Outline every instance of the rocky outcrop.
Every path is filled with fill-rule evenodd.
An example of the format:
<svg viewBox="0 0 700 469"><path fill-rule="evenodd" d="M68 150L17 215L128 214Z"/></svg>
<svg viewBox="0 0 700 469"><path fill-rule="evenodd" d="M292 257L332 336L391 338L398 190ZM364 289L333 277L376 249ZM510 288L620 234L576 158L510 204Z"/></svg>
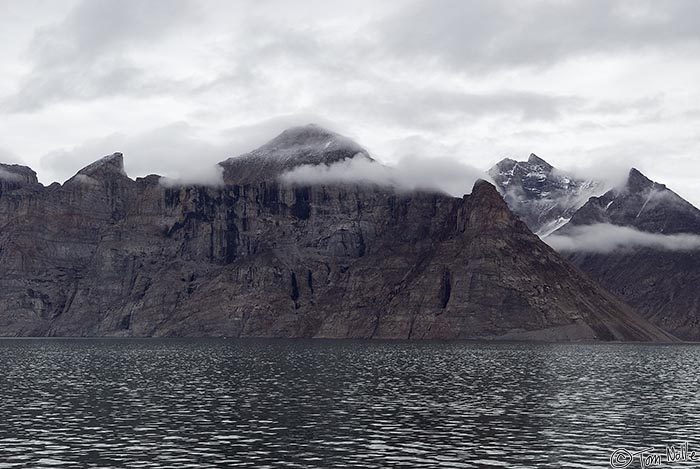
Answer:
<svg viewBox="0 0 700 469"><path fill-rule="evenodd" d="M426 192L406 193L376 186L338 185L297 186L278 182L280 173L302 164L326 164L343 159L369 156L355 143L317 127L292 129L255 152L224 162L225 187L165 187L156 175L132 180L124 173L121 153L94 162L64 184L45 187L31 181L8 188L0 196L0 334L29 336L195 336L380 338L405 339L461 338L569 340L673 340L578 271L531 232L509 209L493 185L480 180L471 194L460 198Z"/></svg>

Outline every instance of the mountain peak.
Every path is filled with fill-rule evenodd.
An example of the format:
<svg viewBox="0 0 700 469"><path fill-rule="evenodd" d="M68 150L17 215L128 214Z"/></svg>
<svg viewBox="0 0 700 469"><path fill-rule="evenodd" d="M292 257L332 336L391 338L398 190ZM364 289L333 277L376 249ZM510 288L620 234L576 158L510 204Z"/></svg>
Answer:
<svg viewBox="0 0 700 469"><path fill-rule="evenodd" d="M371 160L366 150L358 144L349 138L314 124L289 128L267 143L252 151L240 156L230 158L220 164L224 169L224 180L226 184L243 184L268 180L274 180L284 173L302 165L316 165L323 164L328 165L360 155Z"/></svg>
<svg viewBox="0 0 700 469"><path fill-rule="evenodd" d="M570 227L604 223L627 227L647 232L667 235L685 233L700 234L700 211L688 202L662 184L652 181L634 167L629 172L627 183L625 187L612 189L599 197L593 197L579 210L572 217L569 223Z"/></svg>
<svg viewBox="0 0 700 469"><path fill-rule="evenodd" d="M79 170L78 173L68 181L94 183L101 180L113 180L119 178L128 178L124 167L123 154L119 152L105 156Z"/></svg>
<svg viewBox="0 0 700 469"><path fill-rule="evenodd" d="M356 152L354 153L366 152L361 146L349 138L324 128L316 124L307 124L307 125L288 128L276 137L251 153L265 154L267 156L272 156L281 157L284 159L309 151L329 151L341 149Z"/></svg>
<svg viewBox="0 0 700 469"><path fill-rule="evenodd" d="M80 170L78 174L89 176L98 175L106 173L117 173L122 175L126 175L124 167L123 155L120 151L103 157Z"/></svg>
<svg viewBox="0 0 700 469"><path fill-rule="evenodd" d="M546 170L550 170L554 167L551 165L543 159L533 153L531 153L527 161L529 164L543 166Z"/></svg>
<svg viewBox="0 0 700 469"><path fill-rule="evenodd" d="M582 179L562 171L555 171L553 166L532 152L526 161L516 161L507 158L502 160L489 170L490 175L509 206L528 226L532 231L540 235L546 235L566 223L571 217L589 198L602 192L603 185L600 181Z"/></svg>
<svg viewBox="0 0 700 469"><path fill-rule="evenodd" d="M479 228L486 229L504 225L512 222L513 216L506 203L493 184L483 179L478 179L474 184L471 194L466 197L467 205L469 209L468 222L472 228Z"/></svg>
<svg viewBox="0 0 700 469"><path fill-rule="evenodd" d="M514 168L514 167L518 162L511 158L503 158L494 165L489 171L489 173L493 173L497 174L502 171L508 171Z"/></svg>
<svg viewBox="0 0 700 469"><path fill-rule="evenodd" d="M338 136L338 134L314 123L310 123L305 125L291 127L285 130L277 137L273 141L280 139L281 140L310 140L330 138Z"/></svg>
<svg viewBox="0 0 700 469"><path fill-rule="evenodd" d="M470 197L481 204L487 203L491 205L498 205L505 208L506 204L496 187L490 182L483 179L479 179L474 183Z"/></svg>
<svg viewBox="0 0 700 469"><path fill-rule="evenodd" d="M627 183L627 188L632 192L640 192L652 188L658 185L648 178L638 170L635 168L631 168L629 172Z"/></svg>

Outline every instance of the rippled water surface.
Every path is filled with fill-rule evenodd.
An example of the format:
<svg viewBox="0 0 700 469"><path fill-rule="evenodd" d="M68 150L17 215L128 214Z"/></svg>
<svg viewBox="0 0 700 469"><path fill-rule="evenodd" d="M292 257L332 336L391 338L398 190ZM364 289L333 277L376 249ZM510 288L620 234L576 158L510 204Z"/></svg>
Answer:
<svg viewBox="0 0 700 469"><path fill-rule="evenodd" d="M0 468L11 467L323 467L582 467L606 467L613 448L643 448L687 441L700 450L700 348L693 346L499 344L470 343L397 343L322 341L128 340L0 340Z"/></svg>

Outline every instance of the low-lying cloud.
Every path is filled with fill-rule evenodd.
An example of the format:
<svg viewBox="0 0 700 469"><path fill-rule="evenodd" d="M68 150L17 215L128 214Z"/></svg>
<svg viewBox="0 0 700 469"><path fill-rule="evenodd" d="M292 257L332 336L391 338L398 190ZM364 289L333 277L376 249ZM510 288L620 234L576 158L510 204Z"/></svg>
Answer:
<svg viewBox="0 0 700 469"><path fill-rule="evenodd" d="M299 167L281 176L283 182L303 184L321 184L338 183L367 184L391 187L401 191L434 191L458 197L470 193L475 182L479 179L490 180L489 176L482 171L450 157L433 157L403 156L394 166L388 166L359 155L355 157L329 165L307 165Z"/></svg>
<svg viewBox="0 0 700 469"><path fill-rule="evenodd" d="M580 226L570 228L566 234L552 234L543 240L558 252L577 252L600 253L605 254L618 251L626 251L643 247L667 251L691 251L700 249L700 235L692 234L677 234L667 235L640 231L630 227L620 226L609 224L596 224L592 225Z"/></svg>
<svg viewBox="0 0 700 469"><path fill-rule="evenodd" d="M190 174L178 176L179 177L161 177L160 182L161 185L168 187L196 185L201 185L218 187L224 185L223 172L223 167L216 165L205 165Z"/></svg>

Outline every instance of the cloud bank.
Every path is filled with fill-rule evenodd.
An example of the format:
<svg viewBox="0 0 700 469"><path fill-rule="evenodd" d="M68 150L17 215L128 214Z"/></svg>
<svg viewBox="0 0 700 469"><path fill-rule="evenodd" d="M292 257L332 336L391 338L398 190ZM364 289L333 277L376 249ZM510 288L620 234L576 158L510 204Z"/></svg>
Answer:
<svg viewBox="0 0 700 469"><path fill-rule="evenodd" d="M387 166L357 154L356 157L328 165L307 165L299 167L281 176L282 181L289 183L310 184L348 183L353 184L368 184L391 187L400 191L434 191L458 197L470 193L475 182L479 179L490 180L489 176L484 172L453 158L447 157L421 157L413 155L401 157L395 165Z"/></svg>
<svg viewBox="0 0 700 469"><path fill-rule="evenodd" d="M693 0L611 2L604 0L533 0L525 3L502 0L358 0L351 3L338 0L263 1L243 0L0 0L0 55L4 67L0 79L0 143L38 171L44 184L66 177L76 170L73 160L62 151L107 135L136 136L180 121L198 130L194 138L219 150L227 129L244 129L277 115L314 114L333 118L336 128L376 154L389 156L396 152L396 142L413 135L459 149L467 163L485 170L501 158L537 153L558 167L567 168L586 160L610 173L609 163L622 160L678 191L683 197L700 204L697 176L700 139L696 130L700 123L700 4ZM162 160L140 153L138 173L165 173ZM120 149L126 154L128 171L135 176L134 152L121 145L96 152L93 157ZM40 166L42 154L62 152L66 165ZM194 170L205 160L214 164L216 158L197 153ZM224 156L242 153L229 146ZM322 119L297 120L296 125Z"/></svg>
<svg viewBox="0 0 700 469"><path fill-rule="evenodd" d="M186 22L187 15L193 13L194 9L190 0L149 1L141 2L130 1L127 5L119 0L81 0L69 11L63 20L37 28L28 46L28 55L32 64L31 70L22 80L16 94L2 104L11 111L35 111L56 101L67 100L88 100L121 94L150 94L167 90L170 81L164 76L156 77L154 73L148 74L133 52L139 46L167 35Z"/></svg>
<svg viewBox="0 0 700 469"><path fill-rule="evenodd" d="M692 0L674 0L663 3L663 14L655 2L633 1L620 3L603 0L583 0L563 1L541 0L514 3L507 0L490 0L485 2L456 0L424 0L411 3L383 24L386 48L397 54L410 57L439 58L446 64L474 71L519 67L547 67L564 60L600 53L618 53L632 50L659 49L673 45L690 45L697 47L700 40L700 32L697 28L700 4Z"/></svg>
<svg viewBox="0 0 700 469"><path fill-rule="evenodd" d="M552 234L543 240L558 252L579 252L607 254L618 251L622 252L644 247L668 251L691 251L700 249L700 235L688 234L679 234L667 235L656 233L643 232L630 227L619 226L610 224L596 224L572 227L569 233L564 235Z"/></svg>

